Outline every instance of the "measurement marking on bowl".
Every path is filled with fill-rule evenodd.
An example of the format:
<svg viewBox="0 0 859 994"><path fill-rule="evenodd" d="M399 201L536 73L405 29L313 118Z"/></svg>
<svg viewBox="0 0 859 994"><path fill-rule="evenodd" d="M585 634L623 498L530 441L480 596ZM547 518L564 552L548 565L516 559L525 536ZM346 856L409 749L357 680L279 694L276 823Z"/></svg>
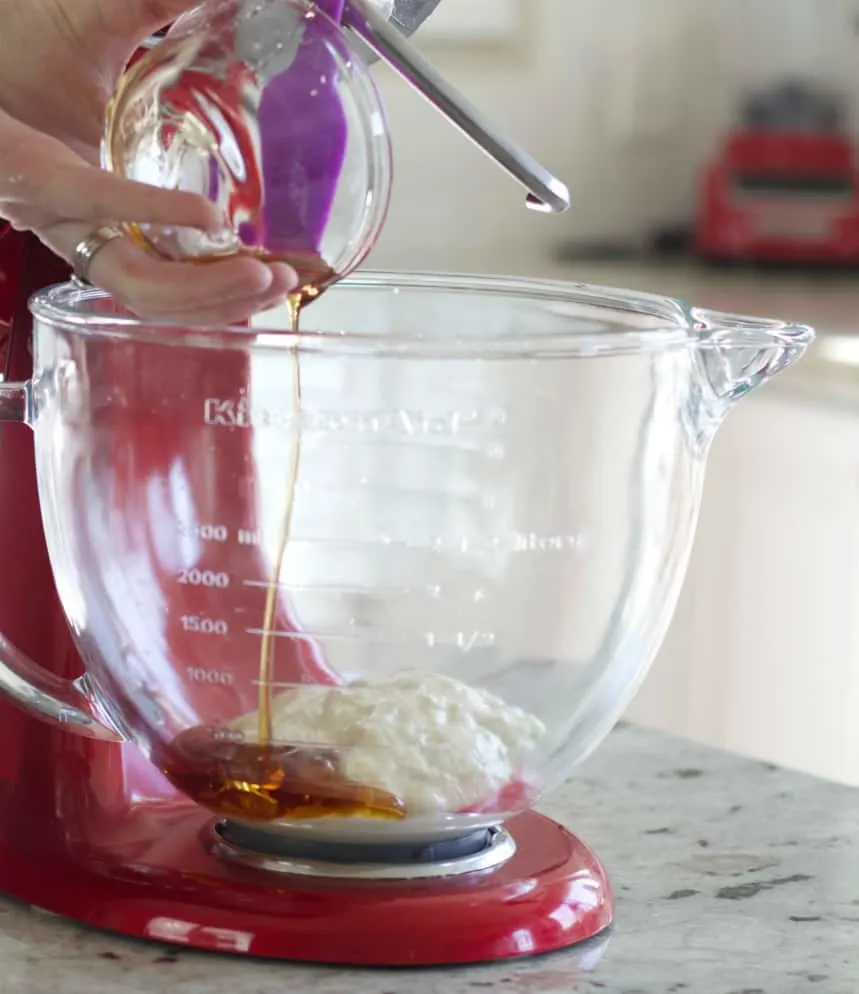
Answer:
<svg viewBox="0 0 859 994"><path fill-rule="evenodd" d="M219 619L198 615L183 615L180 619L182 630L188 633L221 637L226 636L229 632L229 623L224 619Z"/></svg>
<svg viewBox="0 0 859 994"><path fill-rule="evenodd" d="M209 588L226 589L231 585L231 577L229 573L222 571L201 570L195 567L181 570L177 579L178 583L183 585L198 586Z"/></svg>
<svg viewBox="0 0 859 994"><path fill-rule="evenodd" d="M364 538L335 538L328 536L294 536L290 541L290 547L302 546L321 549L329 556L337 552L349 553L383 549L399 552L403 551L426 552L456 552L469 551L468 545L474 541L468 536L435 536L425 541L419 541L380 534ZM253 531L239 531L239 544L261 547L266 544L261 529ZM493 539L487 548L497 552L501 547L501 539Z"/></svg>
<svg viewBox="0 0 859 994"><path fill-rule="evenodd" d="M381 534L364 538L335 538L323 536L293 536L290 541L290 548L300 547L321 548L328 557L340 552L345 553L371 551L377 554L381 548L395 553L406 552L446 554L494 555L508 553L558 553L578 551L583 544L581 536L576 534L548 535L518 532L486 537L463 534L449 536L439 535L420 540ZM266 544L261 530L238 529L237 536L238 544L262 547Z"/></svg>
<svg viewBox="0 0 859 994"><path fill-rule="evenodd" d="M368 629L361 632L342 633L338 632L322 633L298 632L278 629L248 628L246 634L257 637L285 639L295 642L308 642L317 643L326 642L359 643L379 645L413 645L419 641L427 648L454 648L466 653L479 648L488 648L496 645L496 635L491 632L460 632L450 635L439 635L431 631L419 634L407 633L397 636L374 632Z"/></svg>
<svg viewBox="0 0 859 994"><path fill-rule="evenodd" d="M305 593L344 597L351 596L371 597L375 599L382 599L404 595L411 597L418 596L436 600L441 597L442 587L437 585L425 587L385 587L369 585L363 586L357 585L345 586L318 584L304 584L267 581L245 580L242 585L250 588L263 589L276 589L291 593Z"/></svg>
<svg viewBox="0 0 859 994"><path fill-rule="evenodd" d="M318 481L312 481L296 489L300 495L317 495L328 505L345 502L353 503L375 499L398 500L412 504L416 501L443 501L459 509L472 508L478 511L484 510L487 496L485 485L464 485L455 481L443 480L414 485L407 485L394 481L387 483L383 481L352 484L343 487L329 486L320 495Z"/></svg>
<svg viewBox="0 0 859 994"><path fill-rule="evenodd" d="M435 451L447 457L459 455L474 457L495 462L505 458L507 451L504 445L499 441L491 441L485 437L479 439L471 438L462 435L449 437L434 435L417 437L405 436L358 436L333 438L324 435L326 451L331 452L339 442L344 449L353 452L365 446L371 450L406 448L412 450L420 449L423 458L428 457L429 452ZM319 436L315 436L315 442L319 442Z"/></svg>
<svg viewBox="0 0 859 994"><path fill-rule="evenodd" d="M190 682L200 684L226 686L230 687L235 685L235 676L230 670L207 669L203 667L186 667L186 676Z"/></svg>
<svg viewBox="0 0 859 994"><path fill-rule="evenodd" d="M195 524L184 522L179 522L178 529L181 535L198 539L203 542L216 543L222 544L228 542L230 537L230 529L224 524Z"/></svg>

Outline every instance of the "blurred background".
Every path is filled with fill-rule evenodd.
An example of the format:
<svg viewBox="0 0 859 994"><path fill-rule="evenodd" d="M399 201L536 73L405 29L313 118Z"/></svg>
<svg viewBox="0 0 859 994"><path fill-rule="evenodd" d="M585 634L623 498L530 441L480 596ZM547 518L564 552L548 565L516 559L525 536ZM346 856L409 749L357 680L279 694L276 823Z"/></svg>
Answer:
<svg viewBox="0 0 859 994"><path fill-rule="evenodd" d="M528 214L518 188L396 79L381 73L396 143L397 183L390 222L372 260L375 266L510 273L589 281L679 295L704 306L807 321L822 332L810 358L734 412L714 447L700 530L680 608L663 652L629 716L634 721L859 786L859 159L859 0L612 0L447 0L417 38L424 51L480 108L570 184L572 211L559 218Z"/></svg>

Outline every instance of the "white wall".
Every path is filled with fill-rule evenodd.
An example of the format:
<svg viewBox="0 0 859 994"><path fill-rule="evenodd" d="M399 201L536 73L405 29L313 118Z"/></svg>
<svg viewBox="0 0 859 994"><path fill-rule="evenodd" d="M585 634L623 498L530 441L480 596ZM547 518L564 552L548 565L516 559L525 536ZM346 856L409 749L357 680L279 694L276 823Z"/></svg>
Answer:
<svg viewBox="0 0 859 994"><path fill-rule="evenodd" d="M527 256L569 239L606 239L646 233L656 225L684 222L693 203L698 169L731 119L737 97L752 84L768 83L785 72L815 72L826 81L844 84L859 96L859 44L854 24L859 16L858 0L579 0L521 0L530 22L518 45L508 51L436 49L428 43L426 53L489 116L570 184L574 208L561 219L526 213L519 189L404 85L383 69L379 70L395 138L397 181L390 221L372 261L379 266L443 266L471 256L511 254L510 245ZM444 0L448 4L465 4L469 0Z"/></svg>

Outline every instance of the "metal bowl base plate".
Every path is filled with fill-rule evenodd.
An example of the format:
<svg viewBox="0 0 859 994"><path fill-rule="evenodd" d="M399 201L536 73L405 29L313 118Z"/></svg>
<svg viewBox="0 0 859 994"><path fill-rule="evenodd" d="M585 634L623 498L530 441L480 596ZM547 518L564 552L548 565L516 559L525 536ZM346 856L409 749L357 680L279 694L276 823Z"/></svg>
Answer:
<svg viewBox="0 0 859 994"><path fill-rule="evenodd" d="M240 823L221 821L212 825L208 845L214 855L233 863L253 869L296 876L348 880L430 880L493 871L504 865L516 854L516 842L504 827L484 829L431 845L383 845L377 846L314 842L259 830Z"/></svg>

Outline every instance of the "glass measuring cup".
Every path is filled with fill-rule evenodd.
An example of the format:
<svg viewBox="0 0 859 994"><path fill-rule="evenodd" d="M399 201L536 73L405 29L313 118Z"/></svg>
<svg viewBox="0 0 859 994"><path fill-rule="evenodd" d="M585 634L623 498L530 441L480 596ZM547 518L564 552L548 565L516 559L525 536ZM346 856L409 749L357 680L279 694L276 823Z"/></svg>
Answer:
<svg viewBox="0 0 859 994"><path fill-rule="evenodd" d="M604 289L512 279L366 274L337 285L306 313L307 330L291 336L287 309L262 315L253 329L195 329L139 322L97 290L62 285L33 298L35 372L29 384L0 384L0 417L25 421L34 432L42 515L59 595L87 667L86 681L63 685L2 642L0 689L30 710L70 731L131 739L181 789L216 812L279 832L346 841L430 840L496 823L536 802L596 747L621 714L647 672L673 611L691 547L709 441L734 402L797 360L813 337L809 328L695 310L673 300ZM296 412L289 387L296 347L303 380L303 406ZM272 741L259 742L259 705L272 694ZM260 644L268 635L276 645L269 676L260 687ZM282 569L275 570L286 505L293 516ZM269 633L264 626L266 592L274 585L279 597ZM212 792L225 768L232 776L232 794ZM302 451L295 487L290 482L297 435ZM270 782L258 781L262 756Z"/></svg>
<svg viewBox="0 0 859 994"><path fill-rule="evenodd" d="M569 192L565 184L483 118L406 39L437 7L436 0L207 0L178 18L162 39L151 38L120 79L108 110L102 145L102 165L116 174L164 188L199 193L223 209L224 225L212 233L149 225L128 225L130 234L142 245L169 258L206 259L241 252L287 261L298 271L305 301L356 267L372 248L387 212L392 180L391 151L384 108L368 66L378 56L526 190L529 208L556 213L569 209Z"/></svg>
<svg viewBox="0 0 859 994"><path fill-rule="evenodd" d="M358 265L374 245L388 212L393 170L388 128L382 100L357 42L333 17L342 13L342 0L316 4L303 0L209 0L178 18L164 37L131 65L120 81L109 107L101 154L105 168L129 179L203 195L222 210L224 227L212 232L133 224L129 232L140 243L166 258L206 260L240 252L290 263L311 296Z"/></svg>

